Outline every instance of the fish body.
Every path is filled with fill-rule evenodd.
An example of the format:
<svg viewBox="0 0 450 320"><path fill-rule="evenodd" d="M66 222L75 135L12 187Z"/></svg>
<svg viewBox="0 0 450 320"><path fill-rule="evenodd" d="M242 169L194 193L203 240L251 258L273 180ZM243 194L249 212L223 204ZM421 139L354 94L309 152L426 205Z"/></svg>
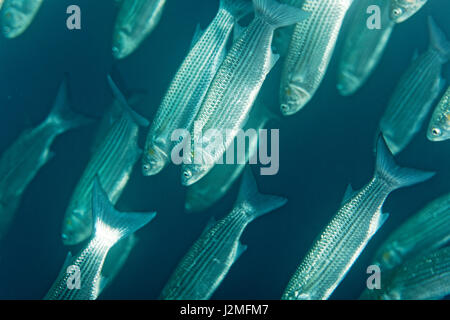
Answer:
<svg viewBox="0 0 450 320"><path fill-rule="evenodd" d="M303 3L302 10L311 13L311 16L306 20L296 24L291 40L285 62L283 67L280 90L280 98L281 112L285 115L291 115L297 112L307 104L316 92L321 83L329 65L342 24L344 18L353 0L307 0Z"/></svg>
<svg viewBox="0 0 450 320"><path fill-rule="evenodd" d="M357 259L369 241L386 220L388 215L381 211L384 201L393 190L415 184L429 179L433 174L412 169L398 167L380 135L377 145L377 159L375 173L373 179L358 192L344 198L343 205L318 237L290 281L281 299L294 300L312 300L327 299L343 279L353 264Z"/></svg>
<svg viewBox="0 0 450 320"><path fill-rule="evenodd" d="M446 194L430 203L405 222L392 233L384 242L377 251L372 264L380 266L382 272L390 270L400 265L408 259L421 255L426 254L444 245L450 241L450 194Z"/></svg>
<svg viewBox="0 0 450 320"><path fill-rule="evenodd" d="M120 212L116 211L109 200L108 196L102 188L99 179L95 178L92 196L92 202L95 225L93 236L81 252L72 258L70 254L59 275L47 294L44 299L49 300L95 300L98 296L101 290L101 274L104 263L110 249L120 240L130 235L144 226L154 218L155 213L142 213ZM80 288L71 287L74 283L75 270L79 270L80 282Z"/></svg>
<svg viewBox="0 0 450 320"><path fill-rule="evenodd" d="M247 14L250 10L249 2L242 0L222 0L217 15L193 46L177 72L156 114L147 137L142 166L143 174L147 176L159 173L170 161L170 154L175 143L171 138L172 133L179 128L189 130L212 80L225 55L227 41L236 22L239 18Z"/></svg>
<svg viewBox="0 0 450 320"><path fill-rule="evenodd" d="M93 154L86 167L73 193L66 211L62 228L62 238L65 245L75 245L90 237L93 228L92 205L92 189L95 177L98 176L113 205L117 202L129 179L132 169L142 153L137 144L139 126L147 126L148 122L131 110L124 98L109 78L110 84L116 97L120 100L123 110L121 118L111 127L104 139Z"/></svg>
<svg viewBox="0 0 450 320"><path fill-rule="evenodd" d="M166 1L167 0L122 0L121 7L114 27L113 44L113 54L116 59L122 59L128 56L135 51L154 29L160 21Z"/></svg>
<svg viewBox="0 0 450 320"><path fill-rule="evenodd" d="M443 96L438 105L437 105L430 121L427 133L427 138L431 141L442 141L450 139L450 86L449 86Z"/></svg>
<svg viewBox="0 0 450 320"><path fill-rule="evenodd" d="M353 13L353 18L346 36L343 47L338 69L338 82L337 87L341 95L347 96L353 94L364 84L378 64L383 54L395 25L395 23L390 18L390 5L384 0L363 0L355 3L356 7ZM367 8L372 5L377 5L381 10L381 29L369 29L367 26L368 15L366 13Z"/></svg>
<svg viewBox="0 0 450 320"><path fill-rule="evenodd" d="M361 299L398 300L432 300L441 299L450 294L450 247L446 247L427 254L418 256L407 261L393 270L393 273L382 282L381 290L377 290L370 295L365 291Z"/></svg>
<svg viewBox="0 0 450 320"><path fill-rule="evenodd" d="M308 15L300 9L280 4L273 0L254 0L255 17L238 40L236 40L214 78L195 119L195 123L191 133L194 149L193 162L184 165L182 179L182 183L187 186L199 181L214 165L222 156L233 140L238 129L242 128L247 118L252 106L267 75L280 57L272 53L271 46L274 30L280 27L287 26L305 19ZM210 148L214 142L204 137L201 142L197 141L198 132L207 133L210 128L221 133L228 131L235 134L227 134L223 142L216 148Z"/></svg>
<svg viewBox="0 0 450 320"><path fill-rule="evenodd" d="M249 160L257 153L258 135L249 135L248 147L245 151L245 160L241 162L236 161L236 163L223 165L218 164L202 179L187 188L185 207L188 212L196 212L205 210L210 207L225 195L236 180L240 176ZM263 128L272 116L268 112L267 107L257 102L252 110L247 123L244 128L245 131L254 129L256 133ZM230 148L235 146L231 144Z"/></svg>
<svg viewBox="0 0 450 320"><path fill-rule="evenodd" d="M209 299L225 277L233 264L247 247L238 242L247 225L256 218L280 207L286 203L286 199L275 196L258 194L256 183L249 168L245 173L239 195L233 210L227 216L215 223L211 223L183 258L175 270L162 292L160 298L168 300L204 300Z"/></svg>
<svg viewBox="0 0 450 320"><path fill-rule="evenodd" d="M50 114L40 125L21 134L18 138L0 157L0 239L4 236L8 229L25 190L41 168L52 158L53 154L50 148L55 138L68 130L90 123L89 119L77 114L70 110L67 95L67 79L65 79L59 88L58 94Z"/></svg>
<svg viewBox="0 0 450 320"><path fill-rule="evenodd" d="M4 5L1 12L1 22L3 35L8 38L14 38L20 35L29 27L42 4L44 0L5 0Z"/></svg>
<svg viewBox="0 0 450 320"><path fill-rule="evenodd" d="M431 44L428 50L413 61L411 65L402 76L391 97L385 112L380 122L380 129L383 134L392 153L396 154L402 151L406 147L421 128L434 101L438 96L444 85L444 81L441 77L441 73L442 65L447 62L450 57L450 44L441 32L430 17L429 22Z"/></svg>

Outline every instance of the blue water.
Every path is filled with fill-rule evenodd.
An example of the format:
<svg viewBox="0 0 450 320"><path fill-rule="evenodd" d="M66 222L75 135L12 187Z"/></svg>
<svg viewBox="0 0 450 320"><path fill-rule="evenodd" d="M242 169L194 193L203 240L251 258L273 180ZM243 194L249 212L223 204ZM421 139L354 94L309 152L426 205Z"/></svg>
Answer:
<svg viewBox="0 0 450 320"><path fill-rule="evenodd" d="M265 193L282 195L290 199L286 206L251 223L241 239L249 248L237 262L214 295L213 299L279 299L290 277L317 235L339 207L344 192L349 182L356 190L368 182L373 173L374 159L372 147L377 126L390 95L403 71L408 67L416 49L423 53L428 44L426 18L430 13L449 37L450 3L446 0L430 0L426 7L408 21L397 26L379 67L365 86L354 97L340 97L335 87L340 41L324 82L310 104L298 114L270 123L268 128L280 128L280 170L277 176L257 176L259 189ZM113 99L104 77L115 65L111 55L111 36L117 9L110 0L46 0L30 28L22 36L13 40L0 39L0 150L4 150L24 130L39 123L47 116L64 73L69 72L73 109L94 116L100 117ZM72 192L90 156L90 146L96 127L92 125L66 133L58 138L52 147L57 156L42 169L26 190L10 231L0 246L0 299L39 299L43 297L57 276L68 250L62 243L60 237L62 218ZM144 178L137 167L117 207L142 211L156 210L159 214L153 222L138 232L139 242L118 277L100 298L105 299L156 299L179 260L198 237L211 216L221 217L232 208L238 185L218 204L206 212L191 215L184 212L184 189L181 185L179 167L170 167L154 177ZM136 110L151 119L173 75L186 54L197 23L205 28L217 11L218 0L169 0L159 26L132 56L115 64L124 80L118 86L148 91L148 96ZM431 200L450 191L450 142L432 143L427 140L423 130L400 156L397 161L403 165L437 171L437 176L428 182L392 193L383 208L391 217L376 235L333 295L331 299L356 299L365 287L367 276L365 271L378 245L403 221ZM277 111L280 63L270 74L262 90L265 101ZM82 31L69 31L66 27L66 8L73 4L80 5L82 12ZM448 68L443 71L448 80Z"/></svg>

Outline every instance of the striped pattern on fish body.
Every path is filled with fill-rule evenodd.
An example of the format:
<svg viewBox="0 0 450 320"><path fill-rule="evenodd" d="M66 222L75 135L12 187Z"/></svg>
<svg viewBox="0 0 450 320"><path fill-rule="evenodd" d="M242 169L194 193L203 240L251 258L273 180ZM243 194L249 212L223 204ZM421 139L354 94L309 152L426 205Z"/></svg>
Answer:
<svg viewBox="0 0 450 320"><path fill-rule="evenodd" d="M250 221L243 208L236 208L226 217L207 229L194 244L178 266L162 292L161 298L168 300L181 299L200 300L209 299L226 275L238 256L238 252L240 244L239 240L245 228Z"/></svg>
<svg viewBox="0 0 450 320"><path fill-rule="evenodd" d="M197 300L209 299L220 284L237 258L244 252L247 247L239 243L239 239L247 225L255 219L283 206L287 200L277 196L260 194L249 167L244 173L237 200L232 211L221 220L208 226L181 261L161 293L160 298L174 300L178 299Z"/></svg>
<svg viewBox="0 0 450 320"><path fill-rule="evenodd" d="M366 0L364 1L359 1L355 3L356 7L353 13L353 17L345 39L340 60L338 72L338 82L337 87L340 93L345 96L350 95L357 91L366 81L372 73L378 64L385 50L395 25L389 18L390 7L385 0ZM367 24L368 16L366 12L367 8L372 5L378 5L381 9L381 29L368 29Z"/></svg>
<svg viewBox="0 0 450 320"><path fill-rule="evenodd" d="M272 53L271 46L274 29L290 25L309 17L306 13L296 8L278 3L272 0L254 0L255 17L239 39L235 41L227 56L217 72L195 119L194 127L191 131L192 146L197 146L196 137L199 131L204 133L210 128L223 134L225 130L236 133L244 124L255 100L267 75L280 57ZM211 141L203 139L201 147L195 147L192 164L184 165L182 180L183 185L190 185L202 178L222 156L225 151L230 145L234 138L233 134L226 134L223 143L213 150L209 148ZM195 163L200 154L203 160L201 164Z"/></svg>
<svg viewBox="0 0 450 320"><path fill-rule="evenodd" d="M436 107L429 124L427 135L428 139L432 141L442 141L450 139L450 87L448 87L445 93L439 103Z"/></svg>
<svg viewBox="0 0 450 320"><path fill-rule="evenodd" d="M145 39L154 29L161 19L166 0L123 0L120 11L117 18L114 31L113 42L113 54L118 59L124 58L134 52Z"/></svg>
<svg viewBox="0 0 450 320"><path fill-rule="evenodd" d="M62 233L63 242L67 245L74 245L86 239L91 235L93 226L92 215L92 205L91 201L94 178L98 175L102 184L112 203L115 204L118 200L129 179L131 172L141 153L137 143L139 127L125 111L121 118L112 126L104 140L100 145L89 161L73 193L65 214Z"/></svg>
<svg viewBox="0 0 450 320"><path fill-rule="evenodd" d="M297 24L294 30L285 63L283 68L280 91L281 110L284 115L291 115L297 112L307 104L313 96L319 87L328 68L341 27L344 18L347 11L352 3L352 0L306 0L302 7L303 10L311 13L310 18Z"/></svg>
<svg viewBox="0 0 450 320"><path fill-rule="evenodd" d="M130 236L136 231L144 226L148 223L155 217L156 213L119 212L115 210L101 186L97 176L94 181L93 191L91 196L95 224L94 231L90 240L80 253L73 258L69 254L60 273L44 299L51 300L95 300L98 296L102 288L101 278L101 274L104 263L110 249L120 240ZM71 287L77 285L76 277L79 276L79 288Z"/></svg>
<svg viewBox="0 0 450 320"><path fill-rule="evenodd" d="M402 265L396 268L393 274L390 276L389 281L385 286L384 291L382 286L382 292L379 296L379 299L390 300L414 300L437 299L441 299L450 294L450 247L446 247L425 255L414 258L407 261Z"/></svg>
<svg viewBox="0 0 450 320"><path fill-rule="evenodd" d="M350 197L346 194L341 208L335 215L316 240L289 282L281 299L292 300L310 300L327 299L343 279L376 231L383 225L388 215L381 212L384 201L392 191L399 188L413 185L426 180L433 176L433 173L422 172L418 170L399 167L395 162L382 136L380 136L377 143L377 156L375 172L372 180L358 192Z"/></svg>
<svg viewBox="0 0 450 320"><path fill-rule="evenodd" d="M403 75L389 101L388 106L380 122L380 129L385 137L389 147L394 154L398 153L406 147L421 128L432 106L433 102L438 96L443 84L441 78L442 61L439 53L432 49L430 49L417 58Z"/></svg>
<svg viewBox="0 0 450 320"><path fill-rule="evenodd" d="M394 268L403 263L407 259L428 253L448 243L450 239L450 193L431 202L412 217L410 218L393 232L380 247L375 255L374 264L379 265L382 271L386 271Z"/></svg>
<svg viewBox="0 0 450 320"><path fill-rule="evenodd" d="M225 53L227 42L237 18L222 4L230 3L242 6L246 3L241 0L228 0L222 2L217 15L192 48L177 72L156 114L147 137L143 160L143 175L151 175L159 173L170 160L170 153L175 143L170 139L173 131L179 129L185 129L189 130L212 80L219 67Z"/></svg>
<svg viewBox="0 0 450 320"><path fill-rule="evenodd" d="M4 5L1 12L1 19L2 31L5 37L10 38L14 38L20 35L29 27L42 4L44 0L5 0Z"/></svg>
<svg viewBox="0 0 450 320"><path fill-rule="evenodd" d="M226 164L227 165L217 165L202 179L187 188L185 207L188 211L193 212L202 211L211 206L225 195L236 180L241 174L249 160L254 156L257 151L258 136L250 135L248 146L245 152L245 158L244 163ZM263 128L272 116L268 111L267 107L257 102L253 108L249 117L249 120L243 130L254 129L258 135L259 130ZM235 144L237 143L235 138Z"/></svg>

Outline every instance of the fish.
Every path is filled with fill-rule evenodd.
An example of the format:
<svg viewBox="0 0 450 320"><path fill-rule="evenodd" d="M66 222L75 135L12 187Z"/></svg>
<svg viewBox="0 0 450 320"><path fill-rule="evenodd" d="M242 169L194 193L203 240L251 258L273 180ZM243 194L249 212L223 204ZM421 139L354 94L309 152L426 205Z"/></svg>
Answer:
<svg viewBox="0 0 450 320"><path fill-rule="evenodd" d="M114 27L112 52L115 59L122 59L131 55L153 31L160 21L165 7L166 0L123 0Z"/></svg>
<svg viewBox="0 0 450 320"><path fill-rule="evenodd" d="M236 40L214 78L203 101L195 120L190 136L195 147L192 153L190 164L184 164L182 170L182 185L189 186L196 182L206 175L221 157L232 142L238 129L243 127L253 104L267 75L278 60L279 55L273 54L271 46L274 30L280 27L287 26L306 19L309 15L300 9L281 4L273 0L253 0L255 17L239 38ZM226 134L224 143L216 148L209 148L215 143L210 139L203 138L199 143L197 135L198 131L205 133L210 129L223 132L228 131L235 134ZM201 143L201 147L196 145Z"/></svg>
<svg viewBox="0 0 450 320"><path fill-rule="evenodd" d="M3 1L5 0L0 0L0 11L2 7L3 5Z"/></svg>
<svg viewBox="0 0 450 320"><path fill-rule="evenodd" d="M58 93L50 113L44 121L34 128L25 131L4 151L0 157L0 240L5 236L13 220L16 211L20 203L21 198L27 187L37 174L41 168L53 158L55 154L49 149L56 137L70 130L86 125L91 124L92 120L85 116L76 113L70 109L68 95L68 81L67 75L59 86Z"/></svg>
<svg viewBox="0 0 450 320"><path fill-rule="evenodd" d="M428 0L390 0L390 14L391 20L397 23L402 23L408 19L416 13L426 4Z"/></svg>
<svg viewBox="0 0 450 320"><path fill-rule="evenodd" d="M355 3L356 8L353 12L352 20L346 34L338 66L338 75L337 88L340 94L344 96L348 96L354 94L358 89L362 87L378 65L388 43L395 26L395 22L390 19L390 4L383 0L363 0ZM377 5L381 10L380 29L369 29L367 26L368 15L366 13L367 8L372 5Z"/></svg>
<svg viewBox="0 0 450 320"><path fill-rule="evenodd" d="M99 177L96 177L93 184L92 201L92 205L95 224L93 235L82 251L72 258L70 252L60 273L45 297L44 300L94 300L98 297L100 290L101 274L104 263L109 251L118 241L129 236L149 223L156 216L155 212L144 213L128 212L120 212L115 210L106 193L101 184ZM72 281L75 274L73 270L78 270L80 278L80 285L79 289L71 287Z"/></svg>
<svg viewBox="0 0 450 320"><path fill-rule="evenodd" d="M392 153L397 154L403 150L412 140L421 128L435 100L444 86L445 81L441 77L442 66L447 62L450 57L450 44L441 30L440 30L431 17L429 17L428 22L430 34L430 45L427 51L416 58L402 76L393 93L379 125L380 130L383 134Z"/></svg>
<svg viewBox="0 0 450 320"><path fill-rule="evenodd" d="M283 115L288 116L295 114L309 102L319 87L323 79L334 51L335 45L345 16L353 0L306 0L301 9L311 14L310 18L306 20L296 24L291 40L285 62L283 66L280 87L280 109Z"/></svg>
<svg viewBox="0 0 450 320"><path fill-rule="evenodd" d="M240 176L250 159L254 157L257 151L258 141L258 135L250 135L247 149L245 151L245 158L243 162L236 161L234 164L216 165L205 177L194 184L188 187L186 192L185 209L189 212L197 212L206 210L222 198L234 183ZM256 102L249 117L249 121L244 128L244 130L254 129L258 133L259 129L263 128L269 120L276 117L269 111L267 106L260 102ZM236 139L235 142L230 148L237 144Z"/></svg>
<svg viewBox="0 0 450 320"><path fill-rule="evenodd" d="M156 175L170 162L170 153L176 142L171 139L174 130L181 129L189 130L212 80L225 56L227 41L236 22L241 18L251 12L251 3L245 0L221 0L219 9L215 17L203 34L199 36L200 31L196 32L191 50L179 68L166 93L153 121L147 136L142 163L142 172L144 176Z"/></svg>
<svg viewBox="0 0 450 320"><path fill-rule="evenodd" d="M98 175L101 182L112 203L116 204L128 181L133 168L141 156L142 152L137 143L139 128L148 126L148 121L144 118L132 110L128 105L126 99L114 83L112 79L108 76L108 81L111 88L116 99L120 101L123 110L121 118L112 126L99 147L92 155L79 181L74 190L67 208L65 214L62 227L62 240L65 245L75 245L89 238L93 229L92 203L90 200L95 177Z"/></svg>
<svg viewBox="0 0 450 320"><path fill-rule="evenodd" d="M434 111L428 127L427 138L431 141L444 141L450 139L450 86L449 86L443 96L439 103L436 107Z"/></svg>
<svg viewBox="0 0 450 320"><path fill-rule="evenodd" d="M391 192L397 189L413 185L430 179L435 173L421 171L414 169L400 167L396 163L385 142L384 138L380 135L377 142L376 168L372 180L359 191L355 192L348 188L341 207L318 237L290 280L282 296L282 300L324 300L328 298L344 278L367 244L374 235L382 226L388 217L388 213L382 213L381 209L385 200Z"/></svg>
<svg viewBox="0 0 450 320"><path fill-rule="evenodd" d="M204 300L209 299L226 276L233 264L247 248L239 240L247 225L255 219L281 207L288 201L284 197L260 194L250 168L243 173L244 175L238 197L232 211L222 219L217 222L211 222L180 262L162 291L159 299L170 300Z"/></svg>
<svg viewBox="0 0 450 320"><path fill-rule="evenodd" d="M44 0L5 0L3 6L1 13L0 11L1 19L2 32L5 37L10 39L15 38L21 35L29 27L39 10Z"/></svg>
<svg viewBox="0 0 450 320"><path fill-rule="evenodd" d="M393 269L412 257L420 255L426 254L446 244L450 241L450 193L434 200L419 211L391 233L379 248L376 253L373 260L373 265L378 265L383 273Z"/></svg>
<svg viewBox="0 0 450 320"><path fill-rule="evenodd" d="M369 300L434 300L441 299L450 294L450 247L445 247L427 254L418 256L408 260L401 265L394 269L393 273L388 276L384 281L382 280L381 290L370 290L375 292L370 292L366 289L360 299Z"/></svg>
<svg viewBox="0 0 450 320"><path fill-rule="evenodd" d="M121 240L111 248L107 255L102 268L100 277L99 290L99 295L113 282L117 275L122 269L130 254L138 242L137 236L135 234L131 234L131 235Z"/></svg>

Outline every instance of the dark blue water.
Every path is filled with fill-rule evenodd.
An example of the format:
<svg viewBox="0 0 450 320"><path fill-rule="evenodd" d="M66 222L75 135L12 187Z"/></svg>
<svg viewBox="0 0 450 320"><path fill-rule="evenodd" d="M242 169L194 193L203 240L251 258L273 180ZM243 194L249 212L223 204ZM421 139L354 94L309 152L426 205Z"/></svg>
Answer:
<svg viewBox="0 0 450 320"><path fill-rule="evenodd" d="M280 128L280 170L277 176L257 176L260 190L265 193L283 195L290 200L285 207L255 221L248 228L241 239L249 248L236 263L212 298L218 299L279 299L290 277L315 238L339 207L344 191L350 182L355 189L362 187L372 176L374 165L372 146L377 126L390 95L403 71L408 67L416 49L423 53L428 44L426 18L430 13L450 37L450 3L446 0L433 0L413 18L397 26L379 67L367 84L356 95L346 98L339 96L335 87L340 41L325 80L311 103L296 115L269 124L269 128ZM69 72L73 109L94 116L101 116L113 99L104 77L115 68L119 70L123 81L119 85L130 89L145 89L149 94L137 110L151 120L177 68L186 55L197 23L205 28L217 11L218 1L204 0L169 0L160 24L153 33L133 55L115 65L111 55L111 36L117 9L110 0L46 0L29 30L15 40L0 39L0 150L4 150L24 130L39 123L47 116L64 73ZM8 235L0 246L0 299L39 299L43 297L57 276L68 250L62 243L60 237L62 218L72 192L90 156L90 146L96 127L92 125L69 132L57 138L52 148L57 156L41 170L27 189ZM170 167L158 175L148 178L141 176L139 167L134 173L117 207L142 211L156 210L159 214L153 222L137 233L140 240L120 274L100 298L107 299L156 299L179 260L197 238L212 215L219 217L231 210L237 191L237 184L225 198L207 212L189 215L184 212L184 189L181 185L179 167ZM393 192L383 208L391 217L376 235L333 295L333 299L356 299L365 287L367 276L365 271L377 246L403 221L431 200L450 191L450 142L432 143L427 140L423 130L398 158L399 164L436 171L438 175L427 183ZM280 63L271 73L263 88L262 94L266 102L277 109ZM73 4L80 5L82 12L82 31L69 31L66 27L66 8ZM448 80L448 67L444 73Z"/></svg>

